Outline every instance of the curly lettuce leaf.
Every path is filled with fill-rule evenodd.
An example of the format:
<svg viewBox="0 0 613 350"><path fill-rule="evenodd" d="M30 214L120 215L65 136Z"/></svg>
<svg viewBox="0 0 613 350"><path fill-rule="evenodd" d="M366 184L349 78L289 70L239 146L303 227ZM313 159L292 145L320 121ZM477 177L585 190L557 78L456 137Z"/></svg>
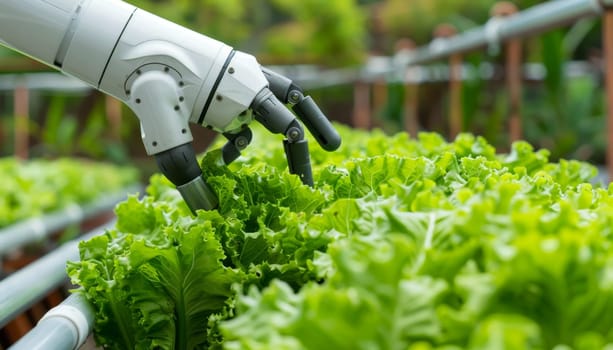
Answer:
<svg viewBox="0 0 613 350"><path fill-rule="evenodd" d="M53 160L38 159L25 161L7 157L0 159L0 227L6 226L25 219L38 216L76 204L83 205L91 202L106 193L120 190L124 187L137 183L138 175L136 169L104 163L64 158Z"/></svg>
<svg viewBox="0 0 613 350"><path fill-rule="evenodd" d="M387 240L375 241L363 239L342 240L331 244L329 253L333 260L334 272L324 284L308 284L296 293L283 282L274 282L261 293L252 288L248 294L239 297L238 316L222 324L221 328L225 338L224 346L228 349L258 349L271 348L279 345L301 349L333 348L338 349L405 349L408 338L437 338L441 330L437 319L435 305L447 288L446 282L427 277L409 278L404 268L406 261L410 260L411 248L405 239L400 236L389 236ZM365 253L373 258L364 259Z"/></svg>
<svg viewBox="0 0 613 350"><path fill-rule="evenodd" d="M80 244L81 261L69 263L68 271L73 283L84 286L77 291L84 294L93 304L97 312L95 331L97 344L122 349L187 349L204 348L207 339L206 328L208 317L224 308L227 300L232 294L231 285L242 279L240 271L224 266L225 255L213 228L211 217L213 213L202 213L194 220L182 218L167 205L158 205L149 197L141 201L133 197L117 207L118 229Z"/></svg>
<svg viewBox="0 0 613 350"><path fill-rule="evenodd" d="M138 334L146 343L125 343L129 346L202 347L237 349L304 349L335 348L417 349L552 348L556 346L583 349L601 348L611 341L611 286L613 246L613 186L607 189L585 183L594 174L591 166L572 161L549 164L548 153L521 142L514 144L509 155L499 155L483 138L462 134L449 143L438 134L424 133L414 140L402 133L393 136L339 127L344 142L338 152L326 153L312 143L311 152L316 183L314 189L303 185L297 176L288 174L279 138L255 130L254 146L228 167L219 165L220 150L208 152L201 163L206 180L221 200L217 211L201 211L194 219L176 191L161 175L152 177L147 196L142 202L133 197L118 207L118 230L111 231L105 241L91 241L91 249L82 248L82 265L72 272L83 286L81 291L100 301L101 320L126 317L124 334ZM174 316L182 294L181 281L187 274L189 256L197 260L199 274L210 278L210 285L184 293L183 300L203 296L184 309L188 321L178 324ZM97 338L123 338L110 321L98 325ZM112 314L111 300L129 306ZM196 252L207 253L209 260L198 258Z"/></svg>

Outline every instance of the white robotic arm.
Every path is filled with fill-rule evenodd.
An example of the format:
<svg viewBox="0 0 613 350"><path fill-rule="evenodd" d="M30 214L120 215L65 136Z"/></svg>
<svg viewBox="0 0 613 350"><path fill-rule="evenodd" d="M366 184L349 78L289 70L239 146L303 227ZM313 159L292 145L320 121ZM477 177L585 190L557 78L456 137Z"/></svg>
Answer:
<svg viewBox="0 0 613 350"><path fill-rule="evenodd" d="M247 125L254 119L249 110L253 110L256 119L272 132L284 134L287 138L284 142L290 171L299 175L304 183L313 184L309 156L303 129L283 103L292 104L294 110L325 149L334 151L340 144L340 137L312 100L306 96L288 79L261 67L253 56L235 50L220 42L187 29L118 0L1 0L0 5L0 43L86 82L92 86L123 101L130 106L140 120L143 143L148 154L155 156L162 172L175 184L192 211L215 208L217 199L204 180L191 144L192 136L188 127L189 122L200 124L224 134L229 140L223 150L224 161L229 164L252 139Z"/></svg>

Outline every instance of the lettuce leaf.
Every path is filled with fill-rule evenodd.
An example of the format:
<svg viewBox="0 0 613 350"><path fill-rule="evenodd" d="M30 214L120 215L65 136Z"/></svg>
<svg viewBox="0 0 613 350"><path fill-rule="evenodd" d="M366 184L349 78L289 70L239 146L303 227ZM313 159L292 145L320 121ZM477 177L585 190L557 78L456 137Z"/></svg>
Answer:
<svg viewBox="0 0 613 350"><path fill-rule="evenodd" d="M123 167L105 163L63 158L53 160L39 159L23 161L16 158L0 158L0 228L28 218L38 216L67 207L72 204L84 205L98 198L105 193L121 190L125 186L136 184L138 180L138 174L135 168Z"/></svg>
<svg viewBox="0 0 613 350"><path fill-rule="evenodd" d="M153 176L145 199L131 198L117 207L117 229L81 245L81 262L70 264L69 274L98 310L95 334L99 344L115 348L146 348L181 349L204 348L249 349L537 349L563 348L594 349L613 344L613 202L613 186L604 188L587 183L596 172L593 166L573 161L549 162L547 150L534 150L527 142L514 143L509 154L497 154L484 138L462 134L450 143L435 133L422 133L415 140L402 133L390 137L379 131L366 132L338 126L344 141L338 152L327 153L314 146L311 151L316 182L314 189L303 185L296 176L288 174L280 141L254 129L254 149L227 167L219 166L219 150L208 151L202 160L203 173L221 201L218 211L199 212L195 219L167 180L158 175Z"/></svg>
<svg viewBox="0 0 613 350"><path fill-rule="evenodd" d="M206 326L209 316L223 309L227 300L232 294L231 285L241 279L241 271L224 266L225 254L211 224L219 218L216 212L201 212L193 221L168 205L157 205L150 196L141 201L132 197L117 207L118 229L80 244L81 261L69 263L68 272L73 282L87 287L77 290L91 300L97 312L95 331L97 344L120 349L189 349L202 348L206 341Z"/></svg>
<svg viewBox="0 0 613 350"><path fill-rule="evenodd" d="M325 285L309 283L296 294L284 282L274 282L261 293L252 288L248 294L239 298L238 312L240 316L221 325L227 349L264 349L283 344L288 347L311 349L331 348L338 349L400 349L406 347L405 339L413 337L432 338L438 337L441 331L436 315L435 304L447 287L446 282L428 277L408 278L403 268L411 255L411 247L402 236L389 236L387 241L373 242L362 237L334 242L328 249L333 262L335 272L329 276ZM363 259L367 253L372 259Z"/></svg>

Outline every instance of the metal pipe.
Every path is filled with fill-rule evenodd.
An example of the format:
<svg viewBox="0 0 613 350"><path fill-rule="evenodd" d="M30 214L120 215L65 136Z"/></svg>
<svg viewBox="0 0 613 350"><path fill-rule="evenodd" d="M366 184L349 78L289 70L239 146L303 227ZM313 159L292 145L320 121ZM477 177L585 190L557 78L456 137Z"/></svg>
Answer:
<svg viewBox="0 0 613 350"><path fill-rule="evenodd" d="M533 35L568 24L583 18L597 17L603 13L603 5L597 0L559 0L548 2L535 6L509 17L492 19L485 25L452 37L433 40L429 45L411 52L401 59L405 65L413 65L425 63L447 57L453 54L471 51L490 45L494 45L509 39Z"/></svg>
<svg viewBox="0 0 613 350"><path fill-rule="evenodd" d="M64 244L57 249L9 276L0 282L0 328L4 327L8 322L26 310L34 303L59 286L66 278L65 266L67 261L71 260L75 261L79 259L79 252L78 245L81 240L86 240L94 236L101 234L115 225L115 220L112 221L97 228L85 235Z"/></svg>
<svg viewBox="0 0 613 350"><path fill-rule="evenodd" d="M499 33L501 40L529 36L563 26L574 22L580 19L594 17L602 15L603 11L602 6L598 0L558 0L556 1L550 1L522 12L520 16L511 16L502 21Z"/></svg>
<svg viewBox="0 0 613 350"><path fill-rule="evenodd" d="M65 92L82 93L92 90L93 88L75 78L59 73L54 73L46 72L44 73L26 73L0 74L0 91L14 91L18 86L22 86L30 90L59 91Z"/></svg>
<svg viewBox="0 0 613 350"><path fill-rule="evenodd" d="M85 298L80 294L71 294L66 300L56 307L47 312L34 328L11 347L8 349L15 350L44 350L48 349L63 350L70 350L77 349L84 343L92 329L94 318L94 312Z"/></svg>
<svg viewBox="0 0 613 350"><path fill-rule="evenodd" d="M373 68L369 63L361 69L323 70L313 70L301 75L292 76L292 80L307 90L321 89L333 86L354 84L357 80L367 83L376 82L382 76L388 75L388 79L409 84L419 84L447 82L451 79L451 71L446 63L410 66L412 73L406 74L407 66L396 64L394 58L387 58L387 65L378 64ZM461 80L474 79L489 80L493 78L498 66L490 62L482 62L478 67L470 64L463 64L461 68ZM582 61L573 61L565 63L564 74L571 78L589 76L593 76L595 70L594 66ZM522 63L518 78L530 81L542 81L546 74L544 66L539 63ZM406 55L403 53L399 53L396 57ZM336 79L341 75L343 79ZM376 60L381 61L380 57Z"/></svg>
<svg viewBox="0 0 613 350"><path fill-rule="evenodd" d="M103 212L111 210L117 203L126 198L126 194L141 190L141 186L131 186L112 194L103 196L92 203L82 206L72 205L53 213L40 217L31 218L17 223L0 230L0 256L9 252L26 244L38 241L55 232L68 226L96 216Z"/></svg>

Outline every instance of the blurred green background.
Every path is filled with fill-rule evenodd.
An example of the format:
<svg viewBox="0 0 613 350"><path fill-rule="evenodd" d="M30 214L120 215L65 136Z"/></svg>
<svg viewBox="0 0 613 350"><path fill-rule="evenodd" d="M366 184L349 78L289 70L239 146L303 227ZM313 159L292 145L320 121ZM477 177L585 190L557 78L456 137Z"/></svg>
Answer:
<svg viewBox="0 0 613 350"><path fill-rule="evenodd" d="M460 32L485 24L496 1L484 0L314 0L293 1L286 0L130 0L132 4L255 55L265 65L312 64L324 69L359 67L373 55L394 55L397 41L409 37L419 46L432 41L434 28L441 23L453 24ZM522 108L523 136L534 145L551 149L553 158L566 157L603 163L605 147L603 81L599 69L601 57L601 20L582 20L565 28L523 40L523 62L541 64L547 72L541 80L526 82L523 88ZM123 106L121 126L110 125L105 98L96 92L81 93L31 92L31 116L28 130L33 148L32 156L77 155L126 162L145 157L139 136L137 119ZM476 78L464 80L462 96L463 130L483 135L500 149L508 148L509 139L505 121L508 111L508 95L502 77L496 76L489 81ZM448 133L449 99L447 82L423 83L419 89L419 129ZM402 117L404 113L404 84L391 80L385 83L385 102L373 108L373 126L393 132L403 129ZM309 91L332 119L347 123L352 123L354 88L352 84L316 88ZM13 152L12 93L1 93L0 104L3 155ZM6 49L0 49L0 74L31 70L27 59ZM501 65L504 61L504 51L484 50L465 56L465 64L478 68L483 63ZM570 78L565 73L565 66L572 61L586 62L594 66L594 73ZM202 144L198 148L201 152L214 136L207 130L191 129ZM542 2L534 0L512 1L521 10Z"/></svg>

